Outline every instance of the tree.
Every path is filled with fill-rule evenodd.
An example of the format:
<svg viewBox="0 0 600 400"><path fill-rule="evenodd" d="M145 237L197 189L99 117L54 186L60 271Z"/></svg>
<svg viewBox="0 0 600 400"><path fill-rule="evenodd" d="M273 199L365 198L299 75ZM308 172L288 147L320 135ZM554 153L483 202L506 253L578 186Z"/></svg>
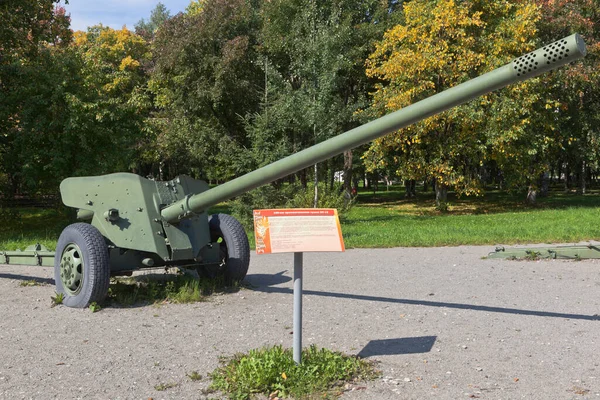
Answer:
<svg viewBox="0 0 600 400"><path fill-rule="evenodd" d="M152 39L155 35L157 31L167 20L171 18L170 12L165 5L159 2L156 6L151 12L149 20L147 21L143 18L141 19L134 25L136 34L141 36L148 40Z"/></svg>
<svg viewBox="0 0 600 400"><path fill-rule="evenodd" d="M388 24L397 14L392 12L400 3L345 0L330 2L322 2L314 0L279 0L265 3L262 8L263 28L261 34L261 53L265 87L261 111L248 118L248 133L252 137L253 157L259 167L343 132L359 124L354 111L366 105L367 92L371 86L364 73L364 60L370 50L375 37L380 37ZM346 181L350 190L352 152L348 151L346 155ZM315 190L318 186L319 172L314 166ZM307 170L299 173L301 181L306 185ZM330 177L335 172L330 167Z"/></svg>
<svg viewBox="0 0 600 400"><path fill-rule="evenodd" d="M175 173L178 165L197 172L209 179L221 180L229 178L247 170L244 149L250 146L245 132L243 116L256 111L261 98L262 78L260 67L255 63L258 27L257 6L245 0L211 0L204 3L201 12L193 15L180 14L166 22L158 33L154 43L156 64L150 84L156 99L157 113L152 117L157 128L158 142L157 157L171 168L170 174Z"/></svg>
<svg viewBox="0 0 600 400"><path fill-rule="evenodd" d="M75 66L67 48L72 40L72 33L69 29L70 20L63 7L54 7L55 1L47 1L22 1L17 4L5 2L0 5L0 184L5 183L7 187L6 193L13 194L25 188L35 192L50 173L41 173L43 169L39 158L53 151L43 146L56 136L65 120L65 106L63 94L73 89L77 74Z"/></svg>
<svg viewBox="0 0 600 400"><path fill-rule="evenodd" d="M590 0L576 0L567 2L552 0L538 0L537 2L543 11L540 27L540 36L546 43L576 32L582 34L587 44L588 56L580 62L574 63L550 75L543 78L543 108L539 110L545 124L545 130L550 149L546 168L550 169L551 164L557 170L565 173L565 187L568 188L570 172L578 176L577 183L580 193L586 193L586 177L593 170L598 170L600 159L600 116L598 112L600 105L600 96L595 88L600 85L600 3Z"/></svg>
<svg viewBox="0 0 600 400"><path fill-rule="evenodd" d="M385 82L378 85L368 114L378 116L391 112L489 71L508 62L512 58L536 47L536 23L539 19L539 9L531 3L518 1L491 2L476 0L457 2L453 0L414 0L404 6L405 23L389 30L368 60L367 75ZM443 209L448 189L452 187L460 194L480 194L482 190L481 169L490 155L490 151L503 153L502 145L508 136L518 136L523 130L523 115L535 99L527 82L482 98L425 120L375 141L364 156L370 171L395 165L397 174L405 179L436 180L436 204Z"/></svg>
<svg viewBox="0 0 600 400"><path fill-rule="evenodd" d="M150 56L148 45L143 38L126 29L116 30L99 25L88 28L87 32L77 32L75 36L74 49L81 61L82 91L68 97L70 116L69 122L64 131L64 137L69 139L73 149L79 149L63 156L71 166L71 175L96 174L136 169L145 133L143 123L150 103L145 87L147 78L141 66Z"/></svg>
<svg viewBox="0 0 600 400"><path fill-rule="evenodd" d="M201 13L206 2L206 0L191 0L189 4L186 9L186 14L193 16Z"/></svg>

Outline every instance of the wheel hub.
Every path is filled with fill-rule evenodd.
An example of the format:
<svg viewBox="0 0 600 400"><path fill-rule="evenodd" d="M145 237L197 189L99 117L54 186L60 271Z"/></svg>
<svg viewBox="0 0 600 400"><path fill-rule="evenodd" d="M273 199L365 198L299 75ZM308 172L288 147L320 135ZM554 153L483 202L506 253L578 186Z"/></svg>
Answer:
<svg viewBox="0 0 600 400"><path fill-rule="evenodd" d="M80 292L83 284L84 268L84 264L80 249L76 244L72 243L65 247L61 257L60 268L60 276L64 290L68 295L75 296Z"/></svg>

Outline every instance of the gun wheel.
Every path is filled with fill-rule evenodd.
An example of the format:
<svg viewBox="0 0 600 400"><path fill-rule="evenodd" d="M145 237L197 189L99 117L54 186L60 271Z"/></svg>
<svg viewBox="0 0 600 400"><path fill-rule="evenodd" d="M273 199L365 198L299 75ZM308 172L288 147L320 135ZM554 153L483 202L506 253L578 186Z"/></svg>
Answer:
<svg viewBox="0 0 600 400"><path fill-rule="evenodd" d="M108 292L110 273L108 249L104 238L96 228L86 223L76 223L66 227L60 235L57 246L54 265L56 292L64 294L63 304L70 307L79 308L86 307L89 303L103 300Z"/></svg>
<svg viewBox="0 0 600 400"><path fill-rule="evenodd" d="M234 217L226 214L214 214L209 217L209 225L211 236L211 242L219 244L220 248L221 262L221 271L224 275L227 281L239 281L243 280L247 273L249 267L250 257L250 250L247 236L243 227Z"/></svg>

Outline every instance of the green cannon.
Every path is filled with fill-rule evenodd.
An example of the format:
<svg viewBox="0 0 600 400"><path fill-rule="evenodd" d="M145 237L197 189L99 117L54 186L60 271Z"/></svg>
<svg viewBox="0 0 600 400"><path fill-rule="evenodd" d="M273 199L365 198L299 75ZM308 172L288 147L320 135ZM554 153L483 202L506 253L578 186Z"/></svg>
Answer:
<svg viewBox="0 0 600 400"><path fill-rule="evenodd" d="M211 189L205 182L182 175L169 181L154 181L129 173L117 173L103 176L66 178L59 187L64 205L78 209L77 215L81 222L67 226L61 234L54 254L41 247L29 248L22 252L0 252L0 263L50 265L53 259L56 290L65 295L64 304L73 307L83 307L106 296L111 275L124 275L143 268L170 266L195 269L210 274L222 274L229 280L242 280L247 273L250 257L248 240L243 228L233 217L223 214L207 215L206 210L211 206L278 179L365 143L510 84L531 78L585 56L587 46L577 33L518 58L499 68L423 100Z"/></svg>

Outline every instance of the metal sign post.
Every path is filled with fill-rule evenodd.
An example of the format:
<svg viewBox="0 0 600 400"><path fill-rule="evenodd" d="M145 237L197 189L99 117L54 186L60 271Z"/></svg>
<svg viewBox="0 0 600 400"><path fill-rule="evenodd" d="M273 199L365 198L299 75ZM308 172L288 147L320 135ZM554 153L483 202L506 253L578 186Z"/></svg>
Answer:
<svg viewBox="0 0 600 400"><path fill-rule="evenodd" d="M301 363L302 343L302 290L303 268L303 253L295 251L294 256L293 294L293 358L297 365Z"/></svg>
<svg viewBox="0 0 600 400"><path fill-rule="evenodd" d="M345 251L337 210L333 209L270 209L268 210L254 210L254 225L257 254L284 253L294 253L293 298L293 358L295 363L301 364L302 342L302 291L303 269L303 253L308 251L317 252Z"/></svg>

